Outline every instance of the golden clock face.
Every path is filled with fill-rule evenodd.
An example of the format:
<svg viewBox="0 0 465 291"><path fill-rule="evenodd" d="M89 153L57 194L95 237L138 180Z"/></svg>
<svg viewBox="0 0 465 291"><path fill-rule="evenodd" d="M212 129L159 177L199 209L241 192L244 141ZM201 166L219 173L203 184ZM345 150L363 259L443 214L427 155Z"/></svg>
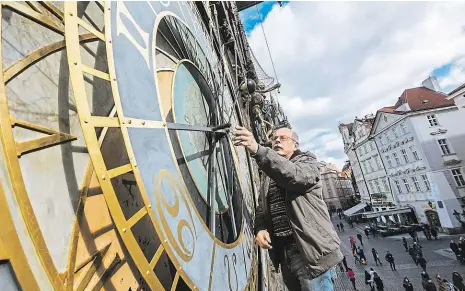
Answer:
<svg viewBox="0 0 465 291"><path fill-rule="evenodd" d="M0 198L6 201L2 207L10 230L5 250L0 248L0 258L8 261L22 288L26 290L40 289L95 290L102 288L168 290L242 290L255 288L256 256L252 234L253 194L247 155L243 148L234 148L226 131L216 127L229 123L237 125L240 119L233 102L235 91L229 66L225 60L224 47L219 48L214 41L215 30L205 25L198 9L202 3L186 2L118 2L14 3L3 3L2 28L2 64L4 73L1 99Z"/></svg>

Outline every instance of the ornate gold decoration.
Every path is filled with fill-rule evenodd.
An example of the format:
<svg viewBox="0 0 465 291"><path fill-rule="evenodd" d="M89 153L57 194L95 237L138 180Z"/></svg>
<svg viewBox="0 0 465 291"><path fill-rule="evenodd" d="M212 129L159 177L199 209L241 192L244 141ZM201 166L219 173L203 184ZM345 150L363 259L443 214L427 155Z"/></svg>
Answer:
<svg viewBox="0 0 465 291"><path fill-rule="evenodd" d="M172 174L168 171L162 169L155 178L155 187L156 191L155 196L157 206L158 214L160 218L162 227L166 234L171 245L178 255L180 257L186 262L190 261L192 258L195 250L196 240L196 233L194 223L186 195L185 191L178 183ZM179 219L177 226L177 239L175 239L173 234L167 221L163 210L166 209L169 214L172 218L176 218L179 213L179 200L180 198L187 211L190 221L189 223L184 219ZM190 249L185 245L182 236L182 232L185 228L188 231L192 240L192 248ZM163 182L167 183L173 191L172 193L163 193L162 186ZM173 205L170 205L166 200L164 196L168 194L175 199Z"/></svg>

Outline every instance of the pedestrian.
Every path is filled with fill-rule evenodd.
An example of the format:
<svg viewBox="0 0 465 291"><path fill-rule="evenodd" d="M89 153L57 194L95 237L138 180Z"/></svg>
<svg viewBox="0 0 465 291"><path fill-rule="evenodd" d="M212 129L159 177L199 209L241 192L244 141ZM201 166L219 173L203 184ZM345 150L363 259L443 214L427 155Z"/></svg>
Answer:
<svg viewBox="0 0 465 291"><path fill-rule="evenodd" d="M340 227L342 231L343 233L344 231L344 226L343 222L340 222Z"/></svg>
<svg viewBox="0 0 465 291"><path fill-rule="evenodd" d="M408 250L410 257L411 255L412 260L416 263L416 255L414 250L412 246L409 246L409 252Z"/></svg>
<svg viewBox="0 0 465 291"><path fill-rule="evenodd" d="M234 132L233 142L235 146L244 146L255 160L258 166L263 173L261 183L263 190L259 194L256 212L255 231L257 244L264 249L270 249L270 256L274 265L281 269L284 283L289 290L312 290L312 285L323 286L328 286L326 290L333 290L332 278L334 266L344 258L340 250L340 240L333 226L325 203L322 197L322 188L318 162L313 153L299 151L299 139L296 133L288 128L280 128L274 131L271 138L272 149L260 145L256 142L252 133L243 127L237 126Z"/></svg>
<svg viewBox="0 0 465 291"><path fill-rule="evenodd" d="M421 275L422 281L426 281L430 279L430 278L427 272L423 270L421 273Z"/></svg>
<svg viewBox="0 0 465 291"><path fill-rule="evenodd" d="M356 241L354 237L352 236L350 236L349 239L351 246L355 245L356 243Z"/></svg>
<svg viewBox="0 0 465 291"><path fill-rule="evenodd" d="M425 258L422 256L420 256L417 261L418 263L425 272L426 270L426 266L427 262Z"/></svg>
<svg viewBox="0 0 465 291"><path fill-rule="evenodd" d="M384 289L384 285L382 280L376 271L375 273L374 271L374 282L376 286L377 290L378 291L383 291Z"/></svg>
<svg viewBox="0 0 465 291"><path fill-rule="evenodd" d="M337 224L336 225L338 232L340 232L340 226L341 225Z"/></svg>
<svg viewBox="0 0 465 291"><path fill-rule="evenodd" d="M365 271L365 284L370 286L370 289L373 290L371 282L371 277L370 273L366 270Z"/></svg>
<svg viewBox="0 0 465 291"><path fill-rule="evenodd" d="M462 249L462 250L465 249L465 241L463 237L461 237L459 238L458 247Z"/></svg>
<svg viewBox="0 0 465 291"><path fill-rule="evenodd" d="M437 289L434 283L435 282L431 282L433 281L429 279L428 280L423 282L422 285L424 290L427 291L437 291Z"/></svg>
<svg viewBox="0 0 465 291"><path fill-rule="evenodd" d="M367 262L367 260L364 253L364 250L359 246L358 248L358 252L357 252L359 256L360 261L362 264L366 264Z"/></svg>
<svg viewBox="0 0 465 291"><path fill-rule="evenodd" d="M456 256L457 258L458 254L458 250L459 248L457 243L455 242L453 241L455 240L451 240L450 245L449 244L451 251L452 249L452 251Z"/></svg>
<svg viewBox="0 0 465 291"><path fill-rule="evenodd" d="M438 233L435 227L431 227L431 233L435 240L439 239L438 238Z"/></svg>
<svg viewBox="0 0 465 291"><path fill-rule="evenodd" d="M405 249L406 252L408 252L408 245L407 241L405 237L402 237L403 245Z"/></svg>
<svg viewBox="0 0 465 291"><path fill-rule="evenodd" d="M440 274L437 274L436 277L436 282L438 287L438 291L449 291L449 285L447 280L441 278Z"/></svg>
<svg viewBox="0 0 465 291"><path fill-rule="evenodd" d="M458 291L465 291L465 286L463 282L463 278L462 277L458 272L454 271L452 275L452 282L455 287Z"/></svg>
<svg viewBox="0 0 465 291"><path fill-rule="evenodd" d="M370 268L370 273L369 271L370 277L370 283L371 291L374 291L375 289L375 284L374 280L375 272L373 268Z"/></svg>
<svg viewBox="0 0 465 291"><path fill-rule="evenodd" d="M357 237L359 240L362 246L363 246L363 238L361 234L359 233L357 233Z"/></svg>
<svg viewBox="0 0 465 291"><path fill-rule="evenodd" d="M341 273L344 273L344 268L342 264L342 262L338 263L338 266Z"/></svg>
<svg viewBox="0 0 465 291"><path fill-rule="evenodd" d="M345 254L342 261L342 262L347 273L348 268L346 259Z"/></svg>
<svg viewBox="0 0 465 291"><path fill-rule="evenodd" d="M366 234L367 239L369 239L369 229L367 225L366 228L364 230L365 236Z"/></svg>
<svg viewBox="0 0 465 291"><path fill-rule="evenodd" d="M406 291L414 291L413 285L412 284L408 278L406 276L403 281L403 286L405 290Z"/></svg>
<svg viewBox="0 0 465 291"><path fill-rule="evenodd" d="M416 255L423 255L422 251L422 247L419 243L415 242L414 242L413 246L414 252L415 250Z"/></svg>
<svg viewBox="0 0 465 291"><path fill-rule="evenodd" d="M354 289L354 290L358 290L356 289L355 278L355 274L351 268L350 267L347 271L347 275L349 278L351 282Z"/></svg>
<svg viewBox="0 0 465 291"><path fill-rule="evenodd" d="M372 252L374 260L377 266L378 266L378 261L381 266L382 264L382 263L379 258L379 255L375 248L372 248Z"/></svg>
<svg viewBox="0 0 465 291"><path fill-rule="evenodd" d="M387 252L387 253L385 257L385 259L388 263L389 262L391 270L394 271L396 271L396 268L393 255L388 251Z"/></svg>

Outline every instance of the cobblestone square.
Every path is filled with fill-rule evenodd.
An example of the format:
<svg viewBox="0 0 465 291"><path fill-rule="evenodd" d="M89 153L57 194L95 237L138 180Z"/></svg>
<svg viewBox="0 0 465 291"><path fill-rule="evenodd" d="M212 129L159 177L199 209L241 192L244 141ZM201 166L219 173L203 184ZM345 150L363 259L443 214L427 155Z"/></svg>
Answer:
<svg viewBox="0 0 465 291"><path fill-rule="evenodd" d="M369 286L364 283L364 271L373 268L380 276L383 281L385 291L403 291L402 282L404 277L408 277L414 286L414 290L422 290L420 274L422 270L421 267L416 265L404 248L402 244L402 236L397 236L373 239L371 236L368 240L362 230L362 225L356 225L352 229L345 222L345 232L338 232L341 242L341 249L346 257L349 268L352 268L356 276L356 284L357 290L370 290ZM441 234L438 239L429 241L425 239L423 235L419 232L419 237L425 259L427 260L427 272L434 282L436 282L435 277L438 273L444 278L451 280L452 272L457 270L463 277L465 274L465 266L460 264L455 258L454 254L449 250L449 244L451 239L457 240L461 235L449 235ZM363 235L363 247L367 261L367 265L355 264L351 250L349 240L349 236L355 236L359 232ZM341 273L338 268L335 284L335 291L353 290L351 283L345 273ZM385 261L384 257L387 251L390 251L394 257L397 271L391 271L389 263ZM376 266L371 251L373 247L378 251L383 266ZM405 236L409 244L414 243L407 233ZM339 220L333 218L333 222L339 222ZM357 247L360 243L357 239Z"/></svg>

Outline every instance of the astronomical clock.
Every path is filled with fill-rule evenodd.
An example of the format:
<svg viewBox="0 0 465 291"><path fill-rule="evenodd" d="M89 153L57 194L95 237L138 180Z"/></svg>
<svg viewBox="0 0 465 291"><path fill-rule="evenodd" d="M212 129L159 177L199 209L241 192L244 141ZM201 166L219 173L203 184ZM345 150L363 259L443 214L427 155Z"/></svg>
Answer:
<svg viewBox="0 0 465 291"><path fill-rule="evenodd" d="M229 128L245 123L247 115L236 101L239 97L240 59L245 57L238 44L235 57L228 44L221 41L218 16L225 3L160 1L156 2L3 2L1 27L0 140L0 290L256 290L258 255L252 231L252 222L256 193L253 166L245 150L232 146ZM223 20L231 24L235 21L222 14ZM232 28L231 35L238 35Z"/></svg>

